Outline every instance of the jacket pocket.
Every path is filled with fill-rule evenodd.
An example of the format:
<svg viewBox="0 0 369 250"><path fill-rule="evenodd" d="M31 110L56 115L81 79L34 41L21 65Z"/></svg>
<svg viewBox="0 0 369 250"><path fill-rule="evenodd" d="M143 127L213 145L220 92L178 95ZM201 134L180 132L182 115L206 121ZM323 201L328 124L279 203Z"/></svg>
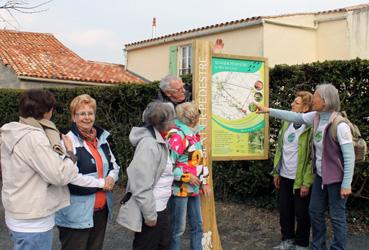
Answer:
<svg viewBox="0 0 369 250"><path fill-rule="evenodd" d="M70 206L64 208L58 211L56 218L56 221L58 225L75 228L93 227L93 213L94 197L90 196L75 196L71 195L70 202L71 202Z"/></svg>
<svg viewBox="0 0 369 250"><path fill-rule="evenodd" d="M138 206L134 198L131 197L131 198L120 207L116 221L119 224L135 232L141 232L142 222L142 215Z"/></svg>

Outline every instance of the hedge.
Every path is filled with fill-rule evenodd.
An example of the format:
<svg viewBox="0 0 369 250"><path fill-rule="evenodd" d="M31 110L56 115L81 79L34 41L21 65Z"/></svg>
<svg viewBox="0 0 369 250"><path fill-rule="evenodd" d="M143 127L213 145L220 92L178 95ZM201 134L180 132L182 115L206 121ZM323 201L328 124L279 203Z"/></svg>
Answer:
<svg viewBox="0 0 369 250"><path fill-rule="evenodd" d="M351 120L358 125L365 139L369 137L369 124L362 118L368 115L369 97L369 61L356 59L347 61L330 61L291 66L279 65L270 70L270 107L290 109L290 104L294 97L294 93L299 90L306 90L313 91L316 85L320 83L332 83L339 89L342 105L342 110L346 110ZM123 185L126 179L125 170L132 157L133 149L128 140L128 135L132 127L141 123L142 112L147 103L156 98L158 84L155 82L150 84L140 85L128 84L109 87L85 87L70 89L65 88L51 89L56 95L57 105L53 120L62 132L67 132L71 121L68 106L74 96L84 93L89 94L97 100L97 117L96 124L108 130L111 134L111 142L113 150L122 167L122 179ZM273 188L270 173L277 134L280 124L279 120L271 119L270 123L271 133L271 159L263 161L237 161L213 162L213 172L215 195L217 199L242 201L250 197L255 197L273 193ZM17 97L21 92L20 90L0 89L0 125L18 119ZM356 166L356 172L364 177L367 170L367 163ZM186 81L191 81L191 76L186 76ZM360 186L364 179L356 185Z"/></svg>
<svg viewBox="0 0 369 250"><path fill-rule="evenodd" d="M71 117L69 111L69 103L75 96L86 93L96 99L97 103L96 125L106 129L111 133L111 138L110 142L115 155L123 169L121 180L124 182L126 178L124 168L128 165L131 158L133 150L128 140L128 135L132 127L141 123L142 112L146 105L155 97L157 90L157 83L145 85L136 85L130 84L108 87L92 87L70 88L58 88L50 89L55 95L57 103L52 119L56 124L60 131L64 133L68 132L71 124ZM18 106L17 99L22 90L0 89L0 107L4 107L0 109L0 125L12 121L18 120Z"/></svg>

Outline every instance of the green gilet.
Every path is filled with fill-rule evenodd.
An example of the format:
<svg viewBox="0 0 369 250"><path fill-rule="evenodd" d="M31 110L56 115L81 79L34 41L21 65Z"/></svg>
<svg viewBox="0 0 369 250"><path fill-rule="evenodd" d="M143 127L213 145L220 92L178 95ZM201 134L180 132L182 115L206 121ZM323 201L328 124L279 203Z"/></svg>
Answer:
<svg viewBox="0 0 369 250"><path fill-rule="evenodd" d="M311 152L312 131L311 126L307 126L303 132L299 137L298 142L298 164L296 173L296 177L294 183L294 189L298 189L302 186L310 187L313 183L314 179L314 175L312 167ZM275 154L274 159L274 167L272 173L273 176L279 176L280 169L282 165L282 155L283 141L284 135L290 123L285 121L284 121L278 137L278 143Z"/></svg>

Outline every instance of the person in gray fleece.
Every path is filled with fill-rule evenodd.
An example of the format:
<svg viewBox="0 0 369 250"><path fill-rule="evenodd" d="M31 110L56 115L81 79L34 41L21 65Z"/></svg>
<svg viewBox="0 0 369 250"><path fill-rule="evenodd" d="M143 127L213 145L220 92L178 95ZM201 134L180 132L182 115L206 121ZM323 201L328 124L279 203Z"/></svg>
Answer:
<svg viewBox="0 0 369 250"><path fill-rule="evenodd" d="M135 148L135 152L132 161L127 169L128 181L126 192L121 202L122 204L116 221L121 225L135 232L133 243L133 250L142 249L148 250L161 249L169 249L170 245L170 236L171 232L169 215L167 207L167 203L171 195L171 190L173 179L173 175L172 171L173 165L169 156L168 147L165 140L166 135L173 123L175 117L175 113L171 104L160 102L150 102L143 114L144 126L132 128L129 137L130 142Z"/></svg>

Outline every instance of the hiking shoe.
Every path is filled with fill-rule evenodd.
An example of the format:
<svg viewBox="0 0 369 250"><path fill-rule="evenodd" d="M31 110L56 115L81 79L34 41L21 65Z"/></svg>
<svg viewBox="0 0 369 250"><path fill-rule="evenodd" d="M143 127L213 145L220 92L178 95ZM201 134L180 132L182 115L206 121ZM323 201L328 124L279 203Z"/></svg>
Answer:
<svg viewBox="0 0 369 250"><path fill-rule="evenodd" d="M283 241L278 245L274 247L273 248L273 249L286 250L294 250L295 248L294 241L292 239L288 239Z"/></svg>
<svg viewBox="0 0 369 250"><path fill-rule="evenodd" d="M297 245L295 246L295 250L309 250L309 247L305 247Z"/></svg>

